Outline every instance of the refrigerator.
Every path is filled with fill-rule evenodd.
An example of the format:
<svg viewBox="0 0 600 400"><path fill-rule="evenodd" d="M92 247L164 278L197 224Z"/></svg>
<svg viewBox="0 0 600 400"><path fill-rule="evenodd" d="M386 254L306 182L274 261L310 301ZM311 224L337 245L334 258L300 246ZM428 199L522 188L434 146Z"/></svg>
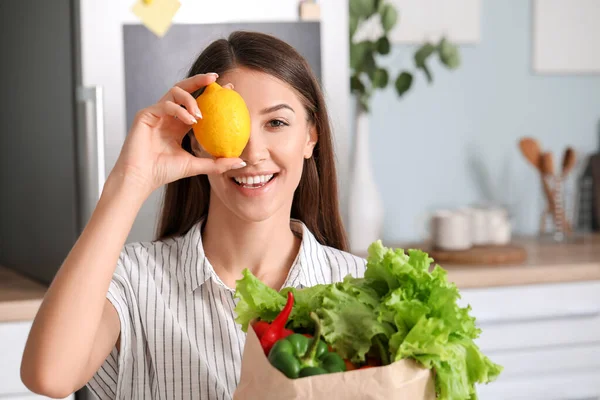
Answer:
<svg viewBox="0 0 600 400"><path fill-rule="evenodd" d="M232 20L244 10L223 13L235 3L248 8L246 1L227 1L208 6L217 17L214 23L206 22L206 12L194 23L189 11L202 9L188 0L184 23L175 22L164 37L157 37L130 12L134 1L110 0L1 0L0 5L1 44L0 81L0 265L13 269L35 280L49 284L86 224L96 204L106 178L116 161L135 113L159 99L176 81L183 79L195 58L209 42L238 29L257 30L275 35L295 46L307 59L321 81L322 77L321 22L295 20L277 17L295 12L298 1L262 0L268 8L263 21ZM136 220L127 241L151 240L155 237L162 190L157 190L145 203ZM347 70L347 53L339 59L340 68ZM85 389L76 394L79 399L92 398ZM341 41L345 43L347 36L343 31Z"/></svg>

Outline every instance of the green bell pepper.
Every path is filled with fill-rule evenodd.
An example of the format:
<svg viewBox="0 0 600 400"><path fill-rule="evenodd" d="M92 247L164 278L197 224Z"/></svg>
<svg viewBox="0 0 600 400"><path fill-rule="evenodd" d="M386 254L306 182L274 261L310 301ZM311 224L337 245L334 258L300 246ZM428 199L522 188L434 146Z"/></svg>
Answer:
<svg viewBox="0 0 600 400"><path fill-rule="evenodd" d="M294 379L301 377L330 373L346 371L346 366L344 360L336 352L330 352L326 343L320 339L321 333L321 324L316 314L311 311L310 316L315 322L316 330L313 338L311 339L301 334L296 333L279 340L274 345L270 351L268 357L271 364L289 378Z"/></svg>

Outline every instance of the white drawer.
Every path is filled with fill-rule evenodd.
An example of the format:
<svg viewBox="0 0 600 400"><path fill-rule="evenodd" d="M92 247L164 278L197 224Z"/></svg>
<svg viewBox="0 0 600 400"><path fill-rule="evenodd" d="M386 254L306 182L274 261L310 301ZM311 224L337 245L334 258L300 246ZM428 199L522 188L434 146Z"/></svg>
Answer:
<svg viewBox="0 0 600 400"><path fill-rule="evenodd" d="M600 315L586 317L563 318L551 320L533 320L532 322L506 323L495 325L480 325L483 334L475 341L484 352L503 350L527 350L535 348L553 347L567 345L579 345L597 342L600 338Z"/></svg>
<svg viewBox="0 0 600 400"><path fill-rule="evenodd" d="M38 396L30 392L23 384L20 377L20 368L23 352L32 323L30 320L25 322L18 322L0 323L0 399L19 400L49 399L46 397ZM75 398L72 395L69 399Z"/></svg>
<svg viewBox="0 0 600 400"><path fill-rule="evenodd" d="M594 370L584 370L576 372L549 374L524 374L520 377L501 377L496 381L486 385L477 386L477 391L480 399L486 400L600 400L600 369Z"/></svg>
<svg viewBox="0 0 600 400"><path fill-rule="evenodd" d="M476 341L484 352L504 350L530 349L597 342L600 338L600 281L591 282L526 286L470 290L462 291L461 305L470 304L478 325L483 331L481 337Z"/></svg>
<svg viewBox="0 0 600 400"><path fill-rule="evenodd" d="M563 373L570 374L576 372L590 370L596 370L600 371L600 343L596 344L584 346L566 346L562 347L512 351L488 352L486 354L490 359L504 367L501 377L505 379L522 377L526 374L539 375L558 373Z"/></svg>
<svg viewBox="0 0 600 400"><path fill-rule="evenodd" d="M30 328L32 324L31 320L26 322L20 322L0 323L0 354L2 354L2 359L0 363L0 395L15 394L21 393L25 394L30 392L26 388L22 383L20 377L20 367L22 355Z"/></svg>
<svg viewBox="0 0 600 400"><path fill-rule="evenodd" d="M555 284L548 284L460 290L462 298L458 303L463 306L470 304L479 324L491 324L550 319L568 317L600 315L600 281L592 281L588 282L579 282Z"/></svg>

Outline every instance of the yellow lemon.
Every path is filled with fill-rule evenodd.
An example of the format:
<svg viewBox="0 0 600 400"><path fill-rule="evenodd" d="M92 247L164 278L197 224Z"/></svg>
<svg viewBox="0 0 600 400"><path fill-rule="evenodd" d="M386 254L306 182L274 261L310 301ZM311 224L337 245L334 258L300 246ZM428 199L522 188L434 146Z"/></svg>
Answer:
<svg viewBox="0 0 600 400"><path fill-rule="evenodd" d="M209 153L215 157L240 157L250 137L250 116L249 111L241 95L232 89L225 89L215 82L207 86L204 91L196 100L202 114L202 118L198 119L198 123L193 125L193 132L200 145Z"/></svg>

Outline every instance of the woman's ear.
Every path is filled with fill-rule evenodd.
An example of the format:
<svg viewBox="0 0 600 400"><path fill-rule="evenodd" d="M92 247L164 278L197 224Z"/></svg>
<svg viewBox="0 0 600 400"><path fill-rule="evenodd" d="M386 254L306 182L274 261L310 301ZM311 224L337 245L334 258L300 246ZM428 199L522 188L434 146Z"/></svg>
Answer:
<svg viewBox="0 0 600 400"><path fill-rule="evenodd" d="M311 158L313 153L314 148L318 140L318 136L316 128L313 124L309 127L308 138L307 136L307 141L304 152L304 158L307 159Z"/></svg>

